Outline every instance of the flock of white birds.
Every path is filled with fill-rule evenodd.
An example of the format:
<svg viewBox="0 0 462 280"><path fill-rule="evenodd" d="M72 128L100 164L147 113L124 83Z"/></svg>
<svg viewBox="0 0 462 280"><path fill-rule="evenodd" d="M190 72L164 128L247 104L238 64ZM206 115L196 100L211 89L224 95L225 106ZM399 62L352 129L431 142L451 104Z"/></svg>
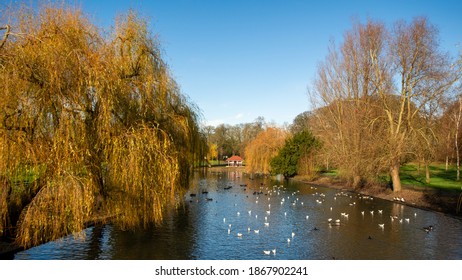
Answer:
<svg viewBox="0 0 462 280"><path fill-rule="evenodd" d="M302 206L310 201L300 201L296 194L300 191L288 192L283 185L275 185L271 187L266 187L262 184L257 191L253 192L255 199L254 203L265 208L264 215L260 220L258 215L252 209L248 209L237 211L234 214L228 213L235 217L223 217L223 224L227 225L227 234L231 236L233 234L240 239L244 238L249 234L260 234L260 227L252 228L249 225L246 232L241 228L235 231L232 224L226 222L232 218L238 218L244 216L242 213L246 213L250 217L254 216L257 221L261 221L261 228L268 228L271 226L270 219L274 211L281 211L285 208L284 217L287 217L287 208L279 207L271 207L272 203L279 203L281 206L289 202L293 206L301 205ZM373 201L374 198L366 195L354 194L348 192L338 191L333 198L334 201L342 197L349 197L351 202L348 205L355 208L357 199ZM349 213L341 212L339 217L334 217L335 213L333 207L328 208L333 215L324 222L330 227L341 227L349 218ZM318 192L316 187L311 186L312 195L315 199L316 204L322 205L328 199L324 193ZM382 209L367 209L360 212L362 217L369 215L373 218L375 214L383 218L384 212ZM390 223L411 223L411 217L400 217L396 215L390 215ZM269 248L261 250L264 255L276 255L278 248ZM289 246L294 240L297 233L293 232L285 238ZM378 228L384 230L387 226L383 219L380 219L381 223L377 223ZM427 233L433 230L433 226L427 226L422 229ZM394 200L397 203L404 203L400 197ZM310 216L306 215L304 220L309 221ZM316 227L312 227L313 232L320 229ZM224 190L229 190L233 186L227 186ZM246 190L247 185L239 185ZM414 213L413 216L416 217L418 213ZM368 238L372 239L370 235ZM234 206L238 206L236 203Z"/></svg>

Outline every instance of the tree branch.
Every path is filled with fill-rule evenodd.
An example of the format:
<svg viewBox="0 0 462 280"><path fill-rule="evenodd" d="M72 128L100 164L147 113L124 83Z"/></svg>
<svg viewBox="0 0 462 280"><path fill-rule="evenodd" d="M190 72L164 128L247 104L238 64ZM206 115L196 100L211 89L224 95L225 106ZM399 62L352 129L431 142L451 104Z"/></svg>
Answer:
<svg viewBox="0 0 462 280"><path fill-rule="evenodd" d="M10 33L10 27L11 29L10 25L6 24L4 27L0 27L0 30L6 30L6 31L1 42L0 43L0 50L3 47L6 42L7 39Z"/></svg>

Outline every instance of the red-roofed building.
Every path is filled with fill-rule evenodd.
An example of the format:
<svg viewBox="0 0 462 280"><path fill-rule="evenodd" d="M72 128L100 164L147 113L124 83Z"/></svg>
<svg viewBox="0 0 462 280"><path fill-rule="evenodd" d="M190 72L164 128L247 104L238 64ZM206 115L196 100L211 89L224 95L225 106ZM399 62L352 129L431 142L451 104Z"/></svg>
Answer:
<svg viewBox="0 0 462 280"><path fill-rule="evenodd" d="M226 160L228 164L228 166L242 166L243 164L243 159L240 157L235 155L227 159Z"/></svg>

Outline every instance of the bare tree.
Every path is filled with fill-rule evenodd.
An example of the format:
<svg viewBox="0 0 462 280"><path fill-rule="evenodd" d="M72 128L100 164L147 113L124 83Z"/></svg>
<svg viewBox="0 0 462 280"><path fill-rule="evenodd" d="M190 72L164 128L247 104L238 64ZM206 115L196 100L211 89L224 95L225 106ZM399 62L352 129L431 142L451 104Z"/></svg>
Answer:
<svg viewBox="0 0 462 280"><path fill-rule="evenodd" d="M365 183L366 179L374 177L378 171L380 157L370 157L378 152L375 139L378 135L380 125L376 121L378 113L375 94L377 90L373 83L374 75L372 60L369 54L373 52L379 54L383 52L383 44L386 34L385 26L378 22L369 21L364 25L356 23L351 31L345 33L343 43L338 50L333 45L329 50L329 54L324 63L319 66L318 73L311 95L315 105L318 109L313 113L317 120L313 125L313 132L320 137L323 143L324 157L331 159L339 170L340 174L348 180L353 187L360 187Z"/></svg>
<svg viewBox="0 0 462 280"><path fill-rule="evenodd" d="M313 125L313 131L324 143L323 150L324 156L333 160L341 175L347 178L354 187L360 186L364 180L376 178L384 169L389 171L394 191L401 191L401 183L399 175L401 163L419 152L427 166L436 142L433 124L432 107L437 105L437 100L446 93L457 80L460 73L459 67L451 65L449 57L439 50L437 42L437 29L424 18L417 18L410 25L402 21L397 22L392 30L388 31L383 24L369 20L364 24L356 23L351 31L347 32L340 48L331 47L325 62L318 67L318 74L311 94L317 109L313 112L318 121ZM425 151L415 145L416 141L424 141L428 144Z"/></svg>
<svg viewBox="0 0 462 280"><path fill-rule="evenodd" d="M440 115L436 118L435 131L436 134L439 138L438 145L436 149L436 159L442 162L445 162L445 170L448 171L450 164L452 164L455 158L455 150L456 148L454 143L455 139L454 138L456 134L456 124L459 107L460 107L458 98L453 96L452 97L446 98L440 101L439 107L442 111Z"/></svg>
<svg viewBox="0 0 462 280"><path fill-rule="evenodd" d="M437 29L427 21L424 17L415 19L409 24L399 20L395 25L388 42L388 56L383 63L385 58L374 52L370 52L375 71L375 83L386 118L388 135L387 139L388 157L388 163L394 191L400 191L402 187L399 175L402 158L410 152L408 143L420 128L416 121L429 103L447 92L457 79L457 71L453 69L447 56L439 50L437 42ZM393 87L387 86L390 81L383 70L384 63L388 66L392 75Z"/></svg>

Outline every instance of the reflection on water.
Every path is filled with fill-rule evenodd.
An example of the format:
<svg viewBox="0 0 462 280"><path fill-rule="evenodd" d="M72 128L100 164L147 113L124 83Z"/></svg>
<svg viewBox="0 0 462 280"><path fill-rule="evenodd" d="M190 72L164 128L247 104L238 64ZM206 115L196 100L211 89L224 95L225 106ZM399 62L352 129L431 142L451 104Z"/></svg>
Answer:
<svg viewBox="0 0 462 280"><path fill-rule="evenodd" d="M145 230L123 231L110 225L92 227L86 230L83 239L69 237L42 245L16 254L15 259L218 259L425 259L462 259L462 221L442 214L422 210L396 203L326 188L312 186L292 181L277 182L266 178L250 178L245 174L234 172L221 173L197 173L182 208L168 215L163 224ZM431 225L434 229L428 232L423 229Z"/></svg>

